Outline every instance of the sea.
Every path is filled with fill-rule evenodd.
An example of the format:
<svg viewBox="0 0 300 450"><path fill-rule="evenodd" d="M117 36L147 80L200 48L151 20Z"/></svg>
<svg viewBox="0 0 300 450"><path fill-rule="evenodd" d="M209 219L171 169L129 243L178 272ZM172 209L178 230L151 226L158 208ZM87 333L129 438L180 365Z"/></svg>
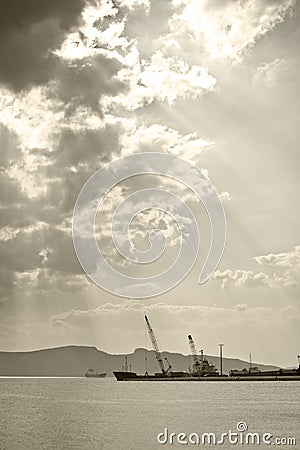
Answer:
<svg viewBox="0 0 300 450"><path fill-rule="evenodd" d="M68 450L137 450L167 448L218 448L222 449L257 448L300 449L300 382L124 382L117 382L112 376L104 379L68 378L0 378L0 450L33 450L38 449L57 450L61 449Z"/></svg>

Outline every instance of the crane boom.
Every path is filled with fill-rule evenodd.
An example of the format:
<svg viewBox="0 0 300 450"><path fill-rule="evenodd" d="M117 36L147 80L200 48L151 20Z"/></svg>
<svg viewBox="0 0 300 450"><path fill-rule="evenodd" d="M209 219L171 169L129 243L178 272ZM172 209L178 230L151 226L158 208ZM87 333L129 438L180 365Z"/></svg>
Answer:
<svg viewBox="0 0 300 450"><path fill-rule="evenodd" d="M195 344L191 335L188 335L188 339L191 352L193 359L193 372L200 372L201 368L201 363L199 359L199 355L197 353L195 346Z"/></svg>
<svg viewBox="0 0 300 450"><path fill-rule="evenodd" d="M157 361L161 371L164 376L166 373L166 371L164 367L164 364L162 355L159 349L158 343L156 339L155 335L149 321L147 316L145 314L145 319L147 326L148 332L156 358Z"/></svg>

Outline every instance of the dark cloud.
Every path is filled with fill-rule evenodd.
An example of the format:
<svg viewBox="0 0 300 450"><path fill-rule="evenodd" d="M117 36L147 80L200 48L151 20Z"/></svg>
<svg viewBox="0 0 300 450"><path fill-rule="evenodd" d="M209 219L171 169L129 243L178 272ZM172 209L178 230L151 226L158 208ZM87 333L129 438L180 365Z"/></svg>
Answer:
<svg viewBox="0 0 300 450"><path fill-rule="evenodd" d="M77 259L75 252L71 233L55 229L52 229L47 233L46 238L47 246L48 250L47 257L44 261L43 265L48 268L56 272L67 274L79 275L83 274L83 270Z"/></svg>
<svg viewBox="0 0 300 450"><path fill-rule="evenodd" d="M50 53L59 47L68 31L79 22L81 13L85 3L83 0L1 0L0 29L0 81L17 91L38 84L46 83L53 75L60 60Z"/></svg>
<svg viewBox="0 0 300 450"><path fill-rule="evenodd" d="M71 130L68 130L62 133L57 153L57 158L55 162L55 167L61 167L73 165L84 162L88 163L93 170L97 169L94 165L100 162L108 162L111 154L116 152L120 149L119 140L119 135L120 127L117 125L107 125L103 130L89 130L80 133L76 133Z"/></svg>
<svg viewBox="0 0 300 450"><path fill-rule="evenodd" d="M19 230L14 238L4 241L0 241L0 254L1 266L3 266L7 269L18 272L34 270L42 265L44 258L41 252L46 246L45 241L47 234L47 230L39 229L34 229L31 231Z"/></svg>
<svg viewBox="0 0 300 450"><path fill-rule="evenodd" d="M16 160L21 158L21 152L18 146L18 141L16 136L7 129L4 125L0 124L0 147L1 151L0 152L0 171L9 167L11 163L16 161Z"/></svg>
<svg viewBox="0 0 300 450"><path fill-rule="evenodd" d="M2 172L0 169L0 205L3 209L3 207L13 207L18 206L23 203L27 201L27 197L21 189L18 181L9 177L6 172L2 168ZM1 214L0 224L2 225L4 219Z"/></svg>
<svg viewBox="0 0 300 450"><path fill-rule="evenodd" d="M99 103L99 99L102 94L115 94L117 91L124 90L125 85L119 81L112 78L121 69L122 64L113 58L108 58L103 55L95 55L97 56L83 59L69 67L62 66L57 74L58 82L56 90L60 99L67 103L72 102L66 114L74 113L74 107L81 105L85 105L90 107L100 113Z"/></svg>
<svg viewBox="0 0 300 450"><path fill-rule="evenodd" d="M1 269L8 270L15 272L21 272L32 271L41 268L47 268L61 273L72 274L82 274L82 269L76 257L73 245L71 233L55 228L42 227L30 230L19 230L14 238L4 241L0 241L0 265Z"/></svg>

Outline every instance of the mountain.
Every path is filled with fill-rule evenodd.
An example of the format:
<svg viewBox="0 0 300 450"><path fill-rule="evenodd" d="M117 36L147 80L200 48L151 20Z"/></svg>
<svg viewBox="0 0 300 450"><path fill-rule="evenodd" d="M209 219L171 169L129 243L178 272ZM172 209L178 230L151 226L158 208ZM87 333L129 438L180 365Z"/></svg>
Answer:
<svg viewBox="0 0 300 450"><path fill-rule="evenodd" d="M59 377L66 376L72 377L83 376L88 367L92 367L99 372L106 372L108 376L112 376L112 371L117 370L122 370L122 367L125 363L125 355L121 354L110 354L99 350L95 347L75 346L67 346L62 347L26 352L0 352L0 376L55 376ZM139 348L132 353L128 355L128 367L130 364L132 371L139 373L144 374L146 369L146 363L145 358L147 355L147 369L150 374L159 371L154 352ZM192 357L177 353L163 352L163 357L168 359L174 371L187 370L192 366ZM249 366L249 363L238 359L223 358L223 372L227 374L230 369L241 369ZM205 356L205 357L219 369L219 358L214 356ZM274 370L279 367L252 363L262 370Z"/></svg>

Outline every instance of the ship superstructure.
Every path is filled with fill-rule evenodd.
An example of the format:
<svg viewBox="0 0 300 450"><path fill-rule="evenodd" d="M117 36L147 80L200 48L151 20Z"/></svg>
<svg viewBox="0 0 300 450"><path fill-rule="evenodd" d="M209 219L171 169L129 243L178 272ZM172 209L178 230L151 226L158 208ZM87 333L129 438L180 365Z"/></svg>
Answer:
<svg viewBox="0 0 300 450"><path fill-rule="evenodd" d="M191 353L193 358L192 375L192 376L196 377L209 376L219 376L219 372L217 370L214 365L210 364L206 358L204 358L203 354L203 350L200 351L200 357L197 352L194 341L191 335L188 335L188 340L190 348Z"/></svg>

